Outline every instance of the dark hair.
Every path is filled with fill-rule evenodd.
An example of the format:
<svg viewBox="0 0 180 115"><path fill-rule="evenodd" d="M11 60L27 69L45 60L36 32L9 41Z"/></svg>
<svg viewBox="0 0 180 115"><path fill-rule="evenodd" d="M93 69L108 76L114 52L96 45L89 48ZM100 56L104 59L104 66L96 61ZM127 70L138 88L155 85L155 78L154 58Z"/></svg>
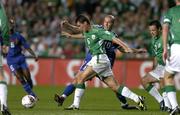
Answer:
<svg viewBox="0 0 180 115"><path fill-rule="evenodd" d="M157 29L162 29L161 23L157 20L154 20L150 22L149 25L150 26L154 25L154 27L155 25Z"/></svg>
<svg viewBox="0 0 180 115"><path fill-rule="evenodd" d="M87 22L89 25L90 23L90 21L88 17L82 14L81 14L76 18L75 22L77 23L78 22L82 23Z"/></svg>

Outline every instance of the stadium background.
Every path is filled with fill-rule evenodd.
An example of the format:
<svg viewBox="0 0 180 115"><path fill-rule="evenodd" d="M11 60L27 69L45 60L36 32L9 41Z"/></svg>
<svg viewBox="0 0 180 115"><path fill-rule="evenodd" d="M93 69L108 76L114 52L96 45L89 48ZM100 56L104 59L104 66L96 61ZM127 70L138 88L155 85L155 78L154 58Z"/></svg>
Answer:
<svg viewBox="0 0 180 115"><path fill-rule="evenodd" d="M115 32L132 48L145 48L149 49L150 39L148 32L148 22L151 20L156 19L161 21L163 15L167 10L168 8L173 6L174 2L171 0L4 0L6 10L9 17L14 17L16 21L16 27L17 31L21 32L24 36L30 43L33 50L39 55L40 59L38 63L36 63L29 57L27 61L31 68L31 72L34 85L56 85L64 86L68 84L73 78L75 74L80 66L85 55L85 48L83 40L78 40L66 39L61 36L59 24L61 20L67 18L70 22L74 23L76 16L82 13L88 14L94 24L101 24L105 15L110 14L114 15L116 18L113 30ZM123 55L120 53L118 54L116 64L115 62L114 70L116 77L119 82L124 84L131 88L136 88L140 87L140 79L144 74L150 70L152 66L151 55L151 51L148 50L148 53L144 54L131 54ZM6 64L6 60L4 60L5 70L5 75L8 83L13 85L18 84L14 76L10 73L8 68ZM94 79L87 84L94 87L105 87L98 79ZM180 89L180 78L179 75L176 79L178 89ZM25 52L28 57L29 54Z"/></svg>

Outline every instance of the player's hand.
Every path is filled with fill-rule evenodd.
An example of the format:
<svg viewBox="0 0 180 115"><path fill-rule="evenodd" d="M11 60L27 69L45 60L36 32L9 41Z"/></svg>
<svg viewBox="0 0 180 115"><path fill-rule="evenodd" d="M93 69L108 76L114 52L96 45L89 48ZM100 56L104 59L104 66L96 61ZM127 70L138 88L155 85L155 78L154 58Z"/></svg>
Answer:
<svg viewBox="0 0 180 115"><path fill-rule="evenodd" d="M34 58L37 63L38 60L38 56L35 56Z"/></svg>
<svg viewBox="0 0 180 115"><path fill-rule="evenodd" d="M124 49L125 53L133 53L133 50L131 48L128 48Z"/></svg>
<svg viewBox="0 0 180 115"><path fill-rule="evenodd" d="M65 36L69 38L70 36L71 38L71 34L68 33L64 31L62 31L61 34L63 36Z"/></svg>
<svg viewBox="0 0 180 115"><path fill-rule="evenodd" d="M7 54L9 49L9 47L4 45L2 47L2 52L3 54Z"/></svg>
<svg viewBox="0 0 180 115"><path fill-rule="evenodd" d="M60 24L60 27L62 27L67 24L69 23L67 19L63 20L62 20Z"/></svg>
<svg viewBox="0 0 180 115"><path fill-rule="evenodd" d="M147 53L147 50L143 48L137 49L137 52L135 53Z"/></svg>
<svg viewBox="0 0 180 115"><path fill-rule="evenodd" d="M167 49L164 49L163 52L163 62L166 63L166 60L169 60L169 57Z"/></svg>

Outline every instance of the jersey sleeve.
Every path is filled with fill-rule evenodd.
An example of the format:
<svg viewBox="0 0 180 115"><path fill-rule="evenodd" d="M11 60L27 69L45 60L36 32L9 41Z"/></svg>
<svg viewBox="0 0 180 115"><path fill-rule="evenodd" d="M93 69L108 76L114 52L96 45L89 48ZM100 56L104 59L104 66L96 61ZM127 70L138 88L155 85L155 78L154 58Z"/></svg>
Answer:
<svg viewBox="0 0 180 115"><path fill-rule="evenodd" d="M168 11L167 12L164 16L163 19L163 23L166 23L171 24L172 20L172 18L170 14L170 10Z"/></svg>
<svg viewBox="0 0 180 115"><path fill-rule="evenodd" d="M99 30L98 33L99 37L105 40L112 41L115 37L116 39L115 35L111 32L107 31L103 29Z"/></svg>
<svg viewBox="0 0 180 115"><path fill-rule="evenodd" d="M21 43L25 49L31 48L30 47L30 45L28 44L23 36L19 34L19 36Z"/></svg>
<svg viewBox="0 0 180 115"><path fill-rule="evenodd" d="M2 3L0 1L0 29L2 37L3 43L5 45L9 45L9 28L8 21L4 8Z"/></svg>

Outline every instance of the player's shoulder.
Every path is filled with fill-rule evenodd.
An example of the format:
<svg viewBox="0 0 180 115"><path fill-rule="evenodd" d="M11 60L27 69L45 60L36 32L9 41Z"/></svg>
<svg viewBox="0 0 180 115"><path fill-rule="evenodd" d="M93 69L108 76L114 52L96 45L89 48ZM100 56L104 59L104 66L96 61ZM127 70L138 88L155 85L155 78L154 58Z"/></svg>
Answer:
<svg viewBox="0 0 180 115"><path fill-rule="evenodd" d="M174 14L177 13L177 10L179 14L180 6L175 6L171 8L169 8L167 12L170 14Z"/></svg>
<svg viewBox="0 0 180 115"><path fill-rule="evenodd" d="M94 24L93 27L95 28L104 29L103 25Z"/></svg>
<svg viewBox="0 0 180 115"><path fill-rule="evenodd" d="M103 29L105 28L101 28L98 26L94 26L93 24L92 29L93 32L98 34L99 33L106 30Z"/></svg>

